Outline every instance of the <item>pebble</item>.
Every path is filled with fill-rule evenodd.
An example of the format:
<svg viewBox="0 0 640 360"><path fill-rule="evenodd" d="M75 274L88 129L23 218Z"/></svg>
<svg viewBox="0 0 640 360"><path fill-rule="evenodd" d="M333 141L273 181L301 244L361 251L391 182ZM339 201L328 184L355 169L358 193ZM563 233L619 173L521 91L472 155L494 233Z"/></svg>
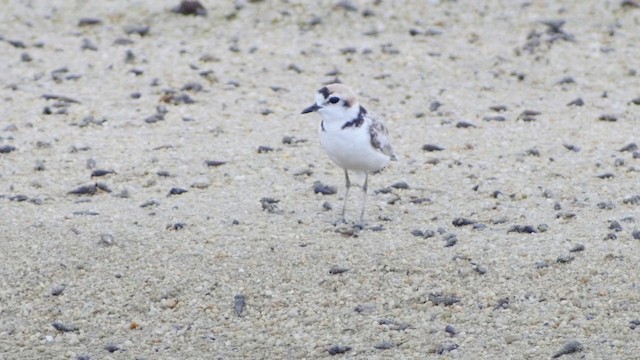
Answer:
<svg viewBox="0 0 640 360"><path fill-rule="evenodd" d="M637 144L633 143L630 143L626 145L619 149L620 152L632 152L638 150L638 148Z"/></svg>
<svg viewBox="0 0 640 360"><path fill-rule="evenodd" d="M257 151L259 154L266 153L274 151L275 150L271 147L262 145L258 147Z"/></svg>
<svg viewBox="0 0 640 360"><path fill-rule="evenodd" d="M96 183L93 184L80 186L68 192L68 194L79 195L94 195L97 193L98 187Z"/></svg>
<svg viewBox="0 0 640 360"><path fill-rule="evenodd" d="M330 355L334 355L341 354L345 353L353 349L349 346L337 345L335 345L330 347L327 350Z"/></svg>
<svg viewBox="0 0 640 360"><path fill-rule="evenodd" d="M388 341L384 341L374 345L375 350L376 349L381 350L387 350L392 348L396 346L392 343Z"/></svg>
<svg viewBox="0 0 640 360"><path fill-rule="evenodd" d="M537 230L531 225L514 225L506 232L509 233L513 232L520 233L537 233Z"/></svg>
<svg viewBox="0 0 640 360"><path fill-rule="evenodd" d="M227 163L227 161L213 160L205 160L204 162L207 167L217 167L223 165Z"/></svg>
<svg viewBox="0 0 640 360"><path fill-rule="evenodd" d="M567 103L567 106L576 106L580 107L584 105L584 102L582 98L577 98Z"/></svg>
<svg viewBox="0 0 640 360"><path fill-rule="evenodd" d="M557 263L562 263L562 264L570 262L574 260L575 258L574 256L566 254L567 255L562 255L557 258Z"/></svg>
<svg viewBox="0 0 640 360"><path fill-rule="evenodd" d="M104 349L111 353L121 350L121 348L119 345L112 343L107 343L109 344L105 345Z"/></svg>
<svg viewBox="0 0 640 360"><path fill-rule="evenodd" d="M392 188L398 189L402 189L405 190L410 188L408 184L409 183L407 183L403 181L399 181L401 182L397 182L389 186Z"/></svg>
<svg viewBox="0 0 640 360"><path fill-rule="evenodd" d="M66 287L66 285L62 284L54 287L53 288L51 291L51 295L53 296L57 296L61 295L64 291Z"/></svg>
<svg viewBox="0 0 640 360"><path fill-rule="evenodd" d="M180 195L184 193L188 192L188 190L182 188L176 187L172 187L174 188L171 188L167 196Z"/></svg>
<svg viewBox="0 0 640 360"><path fill-rule="evenodd" d="M463 226L476 224L476 221L474 220L464 218L458 217L460 218L455 218L452 222L452 223L455 227L459 227Z"/></svg>
<svg viewBox="0 0 640 360"><path fill-rule="evenodd" d="M635 196L630 196L623 199L623 204L634 205L640 205L640 195L633 195Z"/></svg>
<svg viewBox="0 0 640 360"><path fill-rule="evenodd" d="M323 183L320 181L315 181L313 185L313 190L315 194L330 195L336 194L338 189L334 186L327 185Z"/></svg>
<svg viewBox="0 0 640 360"><path fill-rule="evenodd" d="M574 340L567 342L563 347L554 354L553 353L552 358L558 358L564 355L570 354L583 351L583 345L579 342L575 340Z"/></svg>
<svg viewBox="0 0 640 360"><path fill-rule="evenodd" d="M0 154L5 154L10 153L16 150L16 147L11 145L4 145L0 146Z"/></svg>
<svg viewBox="0 0 640 360"><path fill-rule="evenodd" d="M460 121L455 124L456 128L475 128L477 127L473 124L469 122L465 121Z"/></svg>
<svg viewBox="0 0 640 360"><path fill-rule="evenodd" d="M80 330L77 327L70 325L62 323L63 322L56 321L51 324L55 329L61 332L71 332Z"/></svg>
<svg viewBox="0 0 640 360"><path fill-rule="evenodd" d="M585 246L582 244L576 244L568 251L573 252L580 252L585 250Z"/></svg>
<svg viewBox="0 0 640 360"><path fill-rule="evenodd" d="M429 297L429 301L430 301L435 305L439 305L450 306L457 303L461 301L459 298L454 295L448 294L435 293L431 293L428 297Z"/></svg>
<svg viewBox="0 0 640 360"><path fill-rule="evenodd" d="M174 7L171 11L182 15L207 16L207 11L202 4L198 1L182 0L178 6Z"/></svg>
<svg viewBox="0 0 640 360"><path fill-rule="evenodd" d="M617 116L609 114L604 114L600 116L599 115L598 120L606 122L616 122L617 120Z"/></svg>
<svg viewBox="0 0 640 360"><path fill-rule="evenodd" d="M337 265L334 265L330 268L329 273L333 275L338 274L344 273L349 271L350 270L349 268Z"/></svg>
<svg viewBox="0 0 640 360"><path fill-rule="evenodd" d="M444 148L437 145L430 144L426 144L422 146L422 150L425 151L429 152L440 151L444 150Z"/></svg>
<svg viewBox="0 0 640 360"><path fill-rule="evenodd" d="M281 200L271 198L269 197L263 197L260 201L262 208L263 212L265 210L270 213L275 213L280 212L277 205L280 201Z"/></svg>
<svg viewBox="0 0 640 360"><path fill-rule="evenodd" d="M78 25L80 27L89 26L100 25L104 22L101 19L88 17L83 17L85 18L80 18Z"/></svg>
<svg viewBox="0 0 640 360"><path fill-rule="evenodd" d="M451 335L452 336L456 334L457 332L453 325L448 324L445 328L445 332Z"/></svg>
<svg viewBox="0 0 640 360"><path fill-rule="evenodd" d="M436 353L440 355L449 353L450 352L457 349L459 345L455 344L441 344L443 345L439 345L436 351Z"/></svg>
<svg viewBox="0 0 640 360"><path fill-rule="evenodd" d="M142 37L147 35L148 34L150 30L150 26L146 25L128 25L123 28L124 32L128 35L136 34Z"/></svg>
<svg viewBox="0 0 640 360"><path fill-rule="evenodd" d="M237 316L242 317L245 307L246 303L245 300L245 296L241 294L238 294L234 296L234 310Z"/></svg>

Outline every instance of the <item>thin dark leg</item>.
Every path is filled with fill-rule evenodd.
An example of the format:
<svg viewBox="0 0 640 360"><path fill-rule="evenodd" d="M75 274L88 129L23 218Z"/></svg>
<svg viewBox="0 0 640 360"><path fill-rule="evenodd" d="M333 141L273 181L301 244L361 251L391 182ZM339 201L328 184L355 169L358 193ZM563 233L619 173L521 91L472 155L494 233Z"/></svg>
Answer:
<svg viewBox="0 0 640 360"><path fill-rule="evenodd" d="M360 217L360 225L364 227L364 223L363 221L367 196L368 182L368 173L365 173L365 179L363 187L362 186L363 192L363 196L361 212Z"/></svg>
<svg viewBox="0 0 640 360"><path fill-rule="evenodd" d="M340 219L344 222L346 222L345 217L345 211L347 203L347 201L349 193L350 185L351 185L347 170L346 169L344 170L345 176L345 181L346 193L345 191L343 206L341 214L342 219Z"/></svg>

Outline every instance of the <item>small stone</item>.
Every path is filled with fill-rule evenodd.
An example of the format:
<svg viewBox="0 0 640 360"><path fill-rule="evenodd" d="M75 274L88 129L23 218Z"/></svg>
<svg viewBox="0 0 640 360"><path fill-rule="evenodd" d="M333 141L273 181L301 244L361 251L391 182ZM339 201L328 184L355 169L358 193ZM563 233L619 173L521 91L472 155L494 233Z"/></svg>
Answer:
<svg viewBox="0 0 640 360"><path fill-rule="evenodd" d="M341 354L345 353L353 349L349 346L335 345L330 347L327 350L330 355L334 355Z"/></svg>
<svg viewBox="0 0 640 360"><path fill-rule="evenodd" d="M433 112L437 111L443 104L437 101L434 101L430 103L429 108L430 111Z"/></svg>
<svg viewBox="0 0 640 360"><path fill-rule="evenodd" d="M171 188L169 193L168 196L176 195L180 195L184 193L188 192L188 190L182 188L176 187L172 187L174 188Z"/></svg>
<svg viewBox="0 0 640 360"><path fill-rule="evenodd" d="M214 160L205 160L205 165L209 167L217 167L223 165L227 163L226 161Z"/></svg>
<svg viewBox="0 0 640 360"><path fill-rule="evenodd" d="M207 11L202 4L198 1L183 0L178 6L175 7L170 11L183 15L207 16Z"/></svg>
<svg viewBox="0 0 640 360"><path fill-rule="evenodd" d="M146 25L128 25L124 27L124 32L128 35L136 34L140 36L144 36L148 34L150 29L150 26Z"/></svg>
<svg viewBox="0 0 640 360"><path fill-rule="evenodd" d="M568 103L567 102L567 106L576 106L580 107L584 105L584 102L582 98L578 98L574 100L573 100Z"/></svg>
<svg viewBox="0 0 640 360"><path fill-rule="evenodd" d="M580 252L585 250L585 246L582 244L576 244L568 251L573 252Z"/></svg>
<svg viewBox="0 0 640 360"><path fill-rule="evenodd" d="M488 122L494 121L499 122L505 122L506 120L506 119L504 116L496 115L493 116L486 116L481 120Z"/></svg>
<svg viewBox="0 0 640 360"><path fill-rule="evenodd" d="M430 144L426 144L422 146L422 150L428 152L441 151L445 149L437 145Z"/></svg>
<svg viewBox="0 0 640 360"><path fill-rule="evenodd" d="M452 335L452 336L456 334L457 332L453 326L453 325L448 324L450 325L446 325L445 330L448 334Z"/></svg>
<svg viewBox="0 0 640 360"><path fill-rule="evenodd" d="M476 223L476 221L474 220L463 218L455 218L452 222L453 225L457 227L465 226L468 225L472 225Z"/></svg>
<svg viewBox="0 0 640 360"><path fill-rule="evenodd" d="M241 317L243 316L243 312L246 305L245 298L245 296L241 294L238 294L234 296L234 310L237 316Z"/></svg>
<svg viewBox="0 0 640 360"><path fill-rule="evenodd" d="M11 145L2 145L4 146L0 146L0 154L5 154L10 153L16 150L16 147L15 147Z"/></svg>
<svg viewBox="0 0 640 360"><path fill-rule="evenodd" d="M375 345L374 344L374 348L380 350L387 350L392 348L396 346L392 343L387 341L384 341Z"/></svg>
<svg viewBox="0 0 640 360"><path fill-rule="evenodd" d="M70 325L62 323L62 322L57 321L51 324L57 330L61 332L72 332L80 330L77 327Z"/></svg>
<svg viewBox="0 0 640 360"><path fill-rule="evenodd" d="M537 233L537 230L531 225L514 225L506 232L509 233L513 232L520 233Z"/></svg>
<svg viewBox="0 0 640 360"><path fill-rule="evenodd" d="M273 147L265 146L262 145L258 147L257 151L259 154L266 153L274 151Z"/></svg>
<svg viewBox="0 0 640 360"><path fill-rule="evenodd" d="M576 258L574 256L568 255L562 255L558 257L556 261L559 263L567 263L572 261Z"/></svg>
<svg viewBox="0 0 640 360"><path fill-rule="evenodd" d="M465 121L460 121L456 123L456 128L475 128L476 126L469 122Z"/></svg>
<svg viewBox="0 0 640 360"><path fill-rule="evenodd" d="M439 293L431 293L428 297L431 302L435 305L439 305L450 306L461 301L459 298L454 295L446 295Z"/></svg>
<svg viewBox="0 0 640 360"><path fill-rule="evenodd" d="M564 355L583 351L583 346L580 342L573 340L567 343L558 351L551 357L554 358L558 358Z"/></svg>
<svg viewBox="0 0 640 360"><path fill-rule="evenodd" d="M634 143L630 143L626 145L619 150L621 152L632 152L638 150L638 146Z"/></svg>
<svg viewBox="0 0 640 360"><path fill-rule="evenodd" d="M105 350L106 350L111 353L121 350L121 348L119 345L111 343L110 343L105 346Z"/></svg>
<svg viewBox="0 0 640 360"><path fill-rule="evenodd" d="M265 210L269 212L270 213L279 213L280 211L278 208L277 203L281 202L279 201L281 200L271 198L269 197L263 197L260 201L262 208L263 212Z"/></svg>
<svg viewBox="0 0 640 360"><path fill-rule="evenodd" d="M329 273L333 275L338 274L344 273L349 271L351 269L342 266L336 265L334 265L330 268Z"/></svg>
<svg viewBox="0 0 640 360"><path fill-rule="evenodd" d="M402 182L397 182L389 186L392 188L398 189L402 189L404 190L409 189L409 186L407 182L401 181Z"/></svg>
<svg viewBox="0 0 640 360"><path fill-rule="evenodd" d="M315 181L313 186L313 190L315 194L330 195L336 194L338 189L334 186L327 185L323 183L320 181Z"/></svg>
<svg viewBox="0 0 640 360"><path fill-rule="evenodd" d="M608 122L616 122L617 120L617 116L609 114L602 114L598 119L598 120Z"/></svg>
<svg viewBox="0 0 640 360"><path fill-rule="evenodd" d="M92 18L87 17L83 18L80 18L78 25L79 27L88 26L98 25L102 24L102 20L97 18Z"/></svg>
<svg viewBox="0 0 640 360"><path fill-rule="evenodd" d="M458 345L456 344L447 344L443 345L439 345L436 351L436 353L440 355L449 353L450 352L458 348Z"/></svg>
<svg viewBox="0 0 640 360"><path fill-rule="evenodd" d="M640 230L633 230L632 233L632 237L637 240L640 240Z"/></svg>
<svg viewBox="0 0 640 360"><path fill-rule="evenodd" d="M67 286L63 284L55 286L52 290L51 293L52 296L57 296L61 295L64 291L66 287Z"/></svg>
<svg viewBox="0 0 640 360"><path fill-rule="evenodd" d="M622 200L624 204L633 205L639 205L640 203L640 195L636 195L628 197Z"/></svg>

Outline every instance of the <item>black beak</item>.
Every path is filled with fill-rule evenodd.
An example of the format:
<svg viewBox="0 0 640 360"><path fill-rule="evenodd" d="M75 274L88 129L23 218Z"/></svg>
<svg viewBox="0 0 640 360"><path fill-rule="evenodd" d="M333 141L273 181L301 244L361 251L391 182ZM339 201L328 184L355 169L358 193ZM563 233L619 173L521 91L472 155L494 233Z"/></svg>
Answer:
<svg viewBox="0 0 640 360"><path fill-rule="evenodd" d="M320 109L321 107L316 104L313 104L302 111L302 114L311 113L309 112L314 112Z"/></svg>

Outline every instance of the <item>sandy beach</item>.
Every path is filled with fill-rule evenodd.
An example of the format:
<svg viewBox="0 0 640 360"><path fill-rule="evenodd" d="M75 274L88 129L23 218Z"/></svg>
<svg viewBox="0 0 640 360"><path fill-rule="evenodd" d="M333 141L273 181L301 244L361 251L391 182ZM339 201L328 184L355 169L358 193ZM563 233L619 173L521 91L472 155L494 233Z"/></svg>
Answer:
<svg viewBox="0 0 640 360"><path fill-rule="evenodd" d="M178 1L0 1L0 359L306 359L329 358L389 359L637 359L640 353L640 4L635 0L340 1L203 1L199 14L181 14ZM299 113L314 102L314 91L335 80L350 86L369 110L384 118L399 161L370 177L365 229L336 226L344 194L344 177L318 144L319 115ZM349 199L347 218L357 220L361 195L356 187ZM313 190L316 181L338 190L326 196Z"/></svg>

